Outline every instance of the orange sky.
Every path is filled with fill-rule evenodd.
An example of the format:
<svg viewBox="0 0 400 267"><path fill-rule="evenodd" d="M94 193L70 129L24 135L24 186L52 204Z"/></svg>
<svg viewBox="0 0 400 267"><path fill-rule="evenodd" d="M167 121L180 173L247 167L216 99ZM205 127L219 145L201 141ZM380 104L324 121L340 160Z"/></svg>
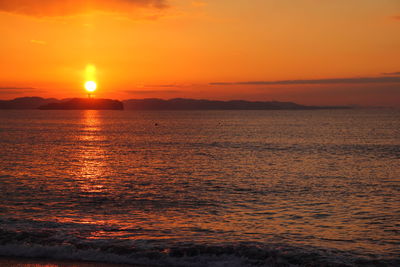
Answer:
<svg viewBox="0 0 400 267"><path fill-rule="evenodd" d="M64 1L50 0L37 1L33 0L0 0L0 32L2 39L0 46L0 100L24 96L38 96L64 98L85 96L83 85L87 79L87 66L94 66L96 71L90 75L99 85L95 96L120 99L157 97L162 98L186 97L191 98L295 101L302 104L327 104L400 105L400 0L342 0L328 1L306 0L196 0L68 0Z"/></svg>

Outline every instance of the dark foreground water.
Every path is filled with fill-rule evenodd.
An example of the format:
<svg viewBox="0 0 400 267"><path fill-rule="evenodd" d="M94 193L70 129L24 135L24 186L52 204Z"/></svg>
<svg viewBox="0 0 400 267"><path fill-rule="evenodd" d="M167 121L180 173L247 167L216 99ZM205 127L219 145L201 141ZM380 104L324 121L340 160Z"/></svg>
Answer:
<svg viewBox="0 0 400 267"><path fill-rule="evenodd" d="M0 111L0 255L100 261L168 266L340 266L400 266L400 110L250 111L135 112L131 111L31 111Z"/></svg>

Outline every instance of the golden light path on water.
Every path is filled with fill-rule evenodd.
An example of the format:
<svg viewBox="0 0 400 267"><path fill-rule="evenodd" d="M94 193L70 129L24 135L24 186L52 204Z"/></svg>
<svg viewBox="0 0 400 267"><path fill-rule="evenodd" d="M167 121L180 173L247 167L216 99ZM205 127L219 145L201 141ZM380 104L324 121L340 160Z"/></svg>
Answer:
<svg viewBox="0 0 400 267"><path fill-rule="evenodd" d="M81 148L79 156L79 160L81 167L79 175L81 178L78 183L83 193L101 193L107 189L105 184L104 177L106 176L108 161L105 157L106 152L102 143L107 138L101 134L102 126L101 118L98 110L85 110L82 114L82 126L81 135L78 137L81 144Z"/></svg>
<svg viewBox="0 0 400 267"><path fill-rule="evenodd" d="M91 199L101 205L110 198L120 199L125 192L117 192L115 186L120 182L115 175L115 171L111 165L114 160L111 156L110 145L110 140L103 134L106 129L102 117L102 112L97 110L84 110L81 114L81 127L80 134L76 136L77 140L80 145L75 161L79 163L74 175L76 184L79 188L82 197ZM152 224L158 224L163 228L175 227L178 228L188 226L187 222L173 215L143 212L143 213L135 211L132 215L128 212L127 216L110 216L106 214L83 214L78 218L73 219L67 218L56 218L61 222L73 222L87 224L103 225L106 227L112 227L114 226L128 229L140 226L143 227L143 220ZM100 230L92 232L88 239L111 238L109 237L132 239L166 239L171 238L171 235L162 235L154 236L142 234L133 235L123 231L113 232ZM144 190L141 192L136 192L137 197L148 195L156 195L162 193L157 190ZM132 220L130 216L135 216L142 217L145 219L137 221ZM127 203L128 206L135 203ZM136 178L130 177L134 180Z"/></svg>

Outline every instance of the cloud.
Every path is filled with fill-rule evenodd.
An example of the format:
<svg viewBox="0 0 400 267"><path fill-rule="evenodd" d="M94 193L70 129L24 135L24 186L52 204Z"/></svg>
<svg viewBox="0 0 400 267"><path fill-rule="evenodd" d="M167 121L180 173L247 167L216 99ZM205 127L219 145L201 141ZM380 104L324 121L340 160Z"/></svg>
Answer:
<svg viewBox="0 0 400 267"><path fill-rule="evenodd" d="M194 1L192 1L192 6L197 7L204 7L208 5L206 2L198 0Z"/></svg>
<svg viewBox="0 0 400 267"><path fill-rule="evenodd" d="M153 85L149 84L151 85L145 85L142 87L151 88L176 88L183 87L186 85L180 84L163 84Z"/></svg>
<svg viewBox="0 0 400 267"><path fill-rule="evenodd" d="M395 20L400 21L400 15L398 15L396 16L391 17Z"/></svg>
<svg viewBox="0 0 400 267"><path fill-rule="evenodd" d="M392 72L390 73L382 73L382 75L393 76L395 76L400 75L400 72Z"/></svg>
<svg viewBox="0 0 400 267"><path fill-rule="evenodd" d="M5 87L0 87L0 94L20 94L34 92L40 92L42 91L36 88L30 87L21 87L7 86L3 86Z"/></svg>
<svg viewBox="0 0 400 267"><path fill-rule="evenodd" d="M316 84L356 84L379 83L400 83L400 77L363 77L359 78L345 78L323 79L296 80L289 80L267 81L257 81L235 82L231 83L227 82L218 82L210 83L210 85L216 85L214 86L223 85L293 85Z"/></svg>
<svg viewBox="0 0 400 267"><path fill-rule="evenodd" d="M41 16L62 16L80 14L92 11L129 12L132 8L136 8L140 7L161 9L167 7L166 0L39 0L0 0L0 11L43 17Z"/></svg>
<svg viewBox="0 0 400 267"><path fill-rule="evenodd" d="M30 87L18 87L6 86L4 87L0 87L0 90L36 90L36 88Z"/></svg>
<svg viewBox="0 0 400 267"><path fill-rule="evenodd" d="M5 95L12 94L21 94L29 92L27 91L11 90L0 90L0 95L4 95L5 93Z"/></svg>
<svg viewBox="0 0 400 267"><path fill-rule="evenodd" d="M126 90L125 93L137 95L143 95L160 94L170 94L181 93L181 91L177 90Z"/></svg>
<svg viewBox="0 0 400 267"><path fill-rule="evenodd" d="M39 45L46 45L47 43L46 42L41 40L37 40L33 39L34 40L30 40L31 43Z"/></svg>

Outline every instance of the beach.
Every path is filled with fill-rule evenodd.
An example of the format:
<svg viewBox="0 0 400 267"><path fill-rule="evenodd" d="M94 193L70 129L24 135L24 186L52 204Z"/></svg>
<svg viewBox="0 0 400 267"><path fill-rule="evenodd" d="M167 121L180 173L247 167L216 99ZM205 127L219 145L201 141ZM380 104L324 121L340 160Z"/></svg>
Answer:
<svg viewBox="0 0 400 267"><path fill-rule="evenodd" d="M76 261L56 260L45 259L31 258L18 258L4 257L0 257L0 266L19 267L129 267L127 266L136 267L148 267L150 266L138 265L114 264L109 263L93 262Z"/></svg>

